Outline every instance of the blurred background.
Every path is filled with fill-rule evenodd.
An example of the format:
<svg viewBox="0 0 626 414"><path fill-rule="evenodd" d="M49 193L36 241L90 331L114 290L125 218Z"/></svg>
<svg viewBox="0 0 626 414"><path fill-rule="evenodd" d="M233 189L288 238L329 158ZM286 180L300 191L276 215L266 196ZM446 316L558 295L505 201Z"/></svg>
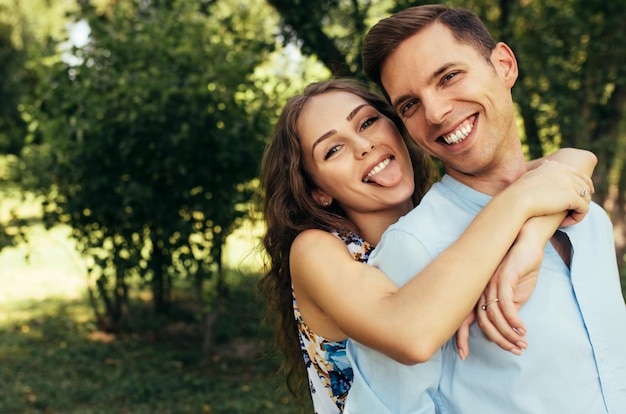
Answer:
<svg viewBox="0 0 626 414"><path fill-rule="evenodd" d="M271 327L263 324L263 303L256 294L256 284L262 274L263 254L259 247L263 227L257 177L262 152L284 102L309 82L342 75L363 78L359 52L365 31L377 20L421 1L365 0L0 0L0 413L280 413L311 412L309 403L293 400L277 370L281 360L272 347ZM589 149L598 156L593 199L605 209L614 223L617 257L625 290L626 214L626 50L626 3L595 0L465 0L440 2L472 9L485 21L495 38L506 42L515 50L522 73L513 91L527 158L536 158L566 146Z"/></svg>

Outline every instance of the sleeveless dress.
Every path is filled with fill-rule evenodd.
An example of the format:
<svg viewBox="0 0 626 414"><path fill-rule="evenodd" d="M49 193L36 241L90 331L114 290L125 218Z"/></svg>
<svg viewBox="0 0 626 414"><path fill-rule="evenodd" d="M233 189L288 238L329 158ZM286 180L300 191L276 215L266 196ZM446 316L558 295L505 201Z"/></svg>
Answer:
<svg viewBox="0 0 626 414"><path fill-rule="evenodd" d="M295 296L292 289L293 310L299 333L300 345L306 367L315 414L339 414L343 412L344 404L353 379L353 372L346 355L346 340L338 342L330 341L316 334L308 328L301 316ZM365 263L374 247L350 231L338 231L332 233L344 242L355 260Z"/></svg>

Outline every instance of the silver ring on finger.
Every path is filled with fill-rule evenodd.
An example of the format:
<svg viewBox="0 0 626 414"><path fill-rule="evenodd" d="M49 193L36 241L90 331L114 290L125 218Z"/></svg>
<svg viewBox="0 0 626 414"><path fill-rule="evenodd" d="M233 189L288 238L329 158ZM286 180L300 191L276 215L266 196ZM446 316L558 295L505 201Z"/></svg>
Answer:
<svg viewBox="0 0 626 414"><path fill-rule="evenodd" d="M493 303L495 303L499 302L499 299L497 298L491 300L486 302L486 303L481 306L481 309L486 311L488 306Z"/></svg>
<svg viewBox="0 0 626 414"><path fill-rule="evenodd" d="M586 188L584 187L583 186L579 194L581 196L579 197L585 198L588 194L588 192Z"/></svg>

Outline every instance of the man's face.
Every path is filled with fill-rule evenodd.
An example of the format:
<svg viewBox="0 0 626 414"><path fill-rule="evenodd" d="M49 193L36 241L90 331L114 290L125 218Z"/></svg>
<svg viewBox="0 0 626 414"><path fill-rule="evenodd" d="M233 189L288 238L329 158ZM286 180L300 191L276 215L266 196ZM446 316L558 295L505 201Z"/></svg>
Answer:
<svg viewBox="0 0 626 414"><path fill-rule="evenodd" d="M463 182L470 185L478 178L486 182L492 181L494 173L504 168L517 169L523 161L514 115L514 109L510 91L517 77L517 67L514 55L506 45L499 43L492 53L490 63L471 46L458 42L448 28L439 23L433 23L406 40L387 58L382 67L381 80L395 110L402 118L414 140L427 152L443 161L448 173Z"/></svg>

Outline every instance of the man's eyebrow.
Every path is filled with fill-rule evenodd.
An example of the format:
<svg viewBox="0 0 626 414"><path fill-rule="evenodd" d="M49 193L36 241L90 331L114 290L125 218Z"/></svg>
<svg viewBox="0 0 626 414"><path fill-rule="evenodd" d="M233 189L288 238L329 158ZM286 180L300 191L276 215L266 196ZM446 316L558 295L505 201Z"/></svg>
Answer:
<svg viewBox="0 0 626 414"><path fill-rule="evenodd" d="M441 66L432 73L428 80L429 85L435 82L446 72L452 67L461 63L455 62L448 62ZM397 98L392 101L392 108L398 112L396 108L405 101L413 97L413 94L404 94Z"/></svg>
<svg viewBox="0 0 626 414"><path fill-rule="evenodd" d="M333 135L338 131L334 130L330 130L321 136L313 143L311 153L312 151L312 156L313 154L316 147L316 146L326 139ZM362 108L369 105L369 104L364 103L364 104L359 105L352 110L348 115L346 119L348 122L352 120L358 113Z"/></svg>
<svg viewBox="0 0 626 414"><path fill-rule="evenodd" d="M397 110L397 106L398 106L413 96L414 95L404 94L406 95L401 95L401 96L392 101L392 107L396 112L400 112Z"/></svg>

